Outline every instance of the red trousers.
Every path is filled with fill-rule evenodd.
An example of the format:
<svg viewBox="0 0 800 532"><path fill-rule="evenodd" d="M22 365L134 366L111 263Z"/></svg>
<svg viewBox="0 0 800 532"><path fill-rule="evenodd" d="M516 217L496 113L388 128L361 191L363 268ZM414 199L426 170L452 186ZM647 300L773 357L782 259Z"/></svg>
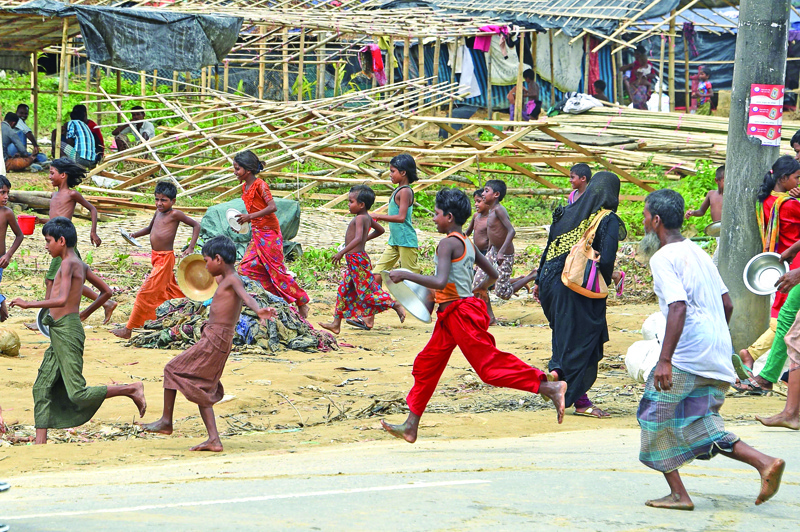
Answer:
<svg viewBox="0 0 800 532"><path fill-rule="evenodd" d="M485 303L478 298L470 297L453 302L444 311L439 312L432 336L428 343L415 359L412 372L415 382L407 397L407 403L410 411L418 416L422 415L437 385L455 347L459 347L467 360L474 369L482 381L493 386L517 389L538 394L540 383L547 380L545 373L525 363L514 355L497 349L494 337L488 331L489 319Z"/></svg>

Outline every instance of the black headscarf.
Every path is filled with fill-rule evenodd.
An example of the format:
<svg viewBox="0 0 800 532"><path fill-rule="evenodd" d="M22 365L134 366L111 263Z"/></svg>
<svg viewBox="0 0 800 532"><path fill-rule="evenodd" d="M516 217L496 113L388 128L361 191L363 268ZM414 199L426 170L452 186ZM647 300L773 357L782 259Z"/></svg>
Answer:
<svg viewBox="0 0 800 532"><path fill-rule="evenodd" d="M557 208L553 215L553 222L550 228L549 240L553 240L561 235L568 233L581 225L584 221L589 219L597 212L602 209L606 209L616 212L619 205L620 179L613 173L604 171L594 174L585 191L575 203ZM624 225L620 219L620 241L628 235Z"/></svg>

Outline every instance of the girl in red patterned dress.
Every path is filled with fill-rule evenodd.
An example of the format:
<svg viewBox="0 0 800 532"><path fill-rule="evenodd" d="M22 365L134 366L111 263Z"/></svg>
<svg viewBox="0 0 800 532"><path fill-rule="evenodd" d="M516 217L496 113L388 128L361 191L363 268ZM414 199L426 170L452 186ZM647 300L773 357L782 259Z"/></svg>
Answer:
<svg viewBox="0 0 800 532"><path fill-rule="evenodd" d="M277 207L266 182L255 177L262 167L256 155L248 150L234 156L234 173L242 184L242 197L248 213L237 216L238 223L251 223L252 237L238 268L238 273L258 282L269 292L282 298L289 303L295 303L302 318L307 318L309 311L308 304L310 300L306 292L300 288L288 272L284 264L283 243L281 232L276 213Z"/></svg>

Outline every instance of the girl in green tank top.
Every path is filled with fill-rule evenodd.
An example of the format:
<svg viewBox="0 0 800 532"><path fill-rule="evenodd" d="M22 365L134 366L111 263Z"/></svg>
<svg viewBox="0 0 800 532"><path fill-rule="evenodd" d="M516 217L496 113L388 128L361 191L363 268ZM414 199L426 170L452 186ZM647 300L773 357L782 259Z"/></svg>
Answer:
<svg viewBox="0 0 800 532"><path fill-rule="evenodd" d="M412 225L414 195L410 184L418 180L416 165L413 157L407 154L401 154L394 157L390 162L390 177L393 184L397 186L390 199L388 207L388 214L373 214L372 218L377 221L389 222L389 237L388 246L375 266L374 273L393 269L399 259L401 267L406 268L416 273L420 271L417 263L418 243L416 232Z"/></svg>

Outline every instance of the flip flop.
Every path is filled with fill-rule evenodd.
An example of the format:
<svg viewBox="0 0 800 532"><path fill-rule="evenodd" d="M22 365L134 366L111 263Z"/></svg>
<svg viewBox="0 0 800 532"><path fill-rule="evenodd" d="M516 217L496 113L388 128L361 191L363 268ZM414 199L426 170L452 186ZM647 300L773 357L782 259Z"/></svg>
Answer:
<svg viewBox="0 0 800 532"><path fill-rule="evenodd" d="M623 293L624 289L625 272L624 271L620 271L620 279L618 284L617 282L616 291L616 296L620 298Z"/></svg>
<svg viewBox="0 0 800 532"><path fill-rule="evenodd" d="M732 354L732 360L733 366L739 379L743 382L750 379L754 376L753 371L745 365L738 354Z"/></svg>
<svg viewBox="0 0 800 532"><path fill-rule="evenodd" d="M8 483L0 481L0 492L4 492L9 490L11 486Z"/></svg>
<svg viewBox="0 0 800 532"><path fill-rule="evenodd" d="M740 385L733 384L731 385L737 392L755 396L763 396L767 394L769 390L766 390L758 385L758 384L751 379L745 379L740 381Z"/></svg>
<svg viewBox="0 0 800 532"><path fill-rule="evenodd" d="M586 411L580 412L576 410L572 414L578 416L591 417L597 419L606 419L611 417L610 415L606 416L602 416L594 415L595 407L590 407L585 410ZM600 410L599 408L596 410Z"/></svg>
<svg viewBox="0 0 800 532"><path fill-rule="evenodd" d="M345 322L350 325L361 330L370 331L372 327L368 327L360 318L356 318L354 319L346 319Z"/></svg>

